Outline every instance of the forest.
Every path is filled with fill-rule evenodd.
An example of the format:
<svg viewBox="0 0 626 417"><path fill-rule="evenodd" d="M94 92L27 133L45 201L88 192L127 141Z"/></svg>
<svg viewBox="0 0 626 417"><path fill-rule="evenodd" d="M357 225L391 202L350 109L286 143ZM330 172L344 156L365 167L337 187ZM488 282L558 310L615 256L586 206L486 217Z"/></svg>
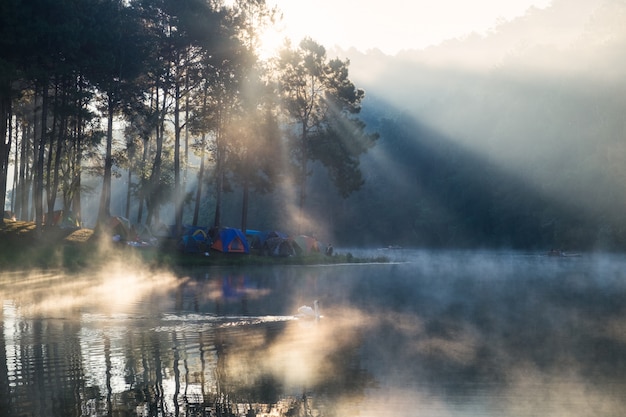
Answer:
<svg viewBox="0 0 626 417"><path fill-rule="evenodd" d="M306 37L297 46L287 42L273 58L263 59L258 54L259 34L276 19L277 10L269 8L263 0L220 1L216 0L11 0L0 3L0 194L5 206L17 219L34 220L38 229L51 226L58 211L75 215L81 224L102 229L111 216L124 216L137 224L174 226L179 233L185 224L226 227L222 208L227 195L237 194L237 221L227 225L248 229L248 210L263 201L265 212L275 212L271 206L281 206L280 214L255 227L288 228L294 232L315 229L314 220L306 216L310 195L307 185L315 162L325 167L334 190L345 198L365 183L359 165L360 156L373 146L378 135L366 131L366 125L358 118L364 93L348 79L348 61L327 58L325 47ZM125 208L112 207L112 198L124 198ZM84 203L95 197L99 203L95 208Z"/></svg>
<svg viewBox="0 0 626 417"><path fill-rule="evenodd" d="M426 51L410 51L391 57L377 52L338 51L349 58L333 58L324 46L307 37L296 45L288 43L273 57L261 57L257 49L262 28L274 24L280 11L267 6L263 0L216 1L212 0L10 0L0 3L0 189L5 209L44 228L59 210L77 215L85 227L101 227L109 216L125 216L134 224L181 228L187 224L303 233L342 245L515 249L626 250L624 143L624 36L620 18L626 11L619 1L597 1L576 13L565 0L501 26L488 36L451 41ZM549 21L563 21L563 27L544 25ZM528 43L516 48L519 38Z"/></svg>

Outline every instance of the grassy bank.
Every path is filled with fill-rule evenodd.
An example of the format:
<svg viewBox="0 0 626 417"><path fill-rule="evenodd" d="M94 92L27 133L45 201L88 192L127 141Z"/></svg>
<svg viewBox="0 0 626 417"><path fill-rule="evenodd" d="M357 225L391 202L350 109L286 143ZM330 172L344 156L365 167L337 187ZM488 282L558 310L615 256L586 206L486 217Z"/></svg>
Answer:
<svg viewBox="0 0 626 417"><path fill-rule="evenodd" d="M121 259L138 261L152 267L174 267L224 265L238 266L287 264L298 265L380 262L387 262L384 257L373 259L363 259L354 257L349 253L327 256L320 254L286 257L266 257L255 255L241 255L225 254L212 251L208 257L202 254L185 254L178 251L174 242L166 242L158 247L136 248L123 244L114 244L108 237L96 235L92 229L71 230L55 228L36 229L34 223L17 221L5 221L0 230L0 270L19 270L37 268L58 268L74 270L101 266L113 259Z"/></svg>

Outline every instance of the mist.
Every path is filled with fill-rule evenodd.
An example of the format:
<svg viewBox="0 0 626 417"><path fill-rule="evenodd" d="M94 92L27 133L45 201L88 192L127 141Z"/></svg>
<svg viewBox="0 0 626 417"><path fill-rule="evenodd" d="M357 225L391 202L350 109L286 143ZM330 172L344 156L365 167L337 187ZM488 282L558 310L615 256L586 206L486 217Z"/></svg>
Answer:
<svg viewBox="0 0 626 417"><path fill-rule="evenodd" d="M198 415L195 410L217 410L231 406L234 415L284 415L443 416L618 415L623 408L625 262L623 256L600 255L558 258L518 252L476 251L434 251L395 249L388 263L236 268L186 268L175 271L154 271L128 260L113 260L101 270L69 275L54 271L0 274L0 354L0 389L9 394L0 398L0 416L21 414L46 415L74 415L91 406L92 415L105 415L128 409L137 410L137 415ZM297 317L298 307L318 299L321 316L313 321ZM380 250L353 251L358 256L367 256ZM58 398L67 399L59 407Z"/></svg>
<svg viewBox="0 0 626 417"><path fill-rule="evenodd" d="M556 1L544 9L530 9L525 16L499 25L486 35L474 34L420 50L404 51L392 57L377 50L363 53L353 50L331 52L350 59L351 78L367 92L362 113L371 129L378 129L382 137L363 165L370 178L388 175L389 181L406 183L405 193L409 193L417 204L424 199L424 172L418 175L403 168L413 159L415 166L428 159L425 142L439 149L442 162L451 166L471 161L469 171L473 175L482 170L485 178L475 180L486 185L490 178L507 178L498 187L524 189L523 200L534 203L538 223L571 222L563 217L576 217L576 224L590 224L578 241L579 247L623 245L621 208L626 201L624 186L626 152L623 110L626 106L626 30L623 25L626 15L626 6L617 1ZM399 153L406 161L405 165L397 163L397 149L400 143L384 122L396 124L395 130L405 129L407 140L413 129L414 153ZM442 212L456 209L440 195L431 205ZM537 246L560 245L559 237L533 242ZM434 168L426 175L444 177L446 170ZM464 217L462 212L450 213L451 222ZM475 200L486 197L484 192L473 195ZM467 173L456 171L455 177L467 177ZM411 220L392 218L393 223ZM506 232L511 240L515 232ZM464 183L463 189L473 188Z"/></svg>

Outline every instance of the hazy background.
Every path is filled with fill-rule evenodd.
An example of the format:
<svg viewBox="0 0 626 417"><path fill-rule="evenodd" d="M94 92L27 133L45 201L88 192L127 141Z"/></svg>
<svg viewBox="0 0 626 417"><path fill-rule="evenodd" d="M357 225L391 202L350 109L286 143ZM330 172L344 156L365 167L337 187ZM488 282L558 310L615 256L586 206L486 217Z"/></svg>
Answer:
<svg viewBox="0 0 626 417"><path fill-rule="evenodd" d="M498 23L508 21L524 15L531 8L545 8L551 4L552 0L475 0L471 2L460 0L442 0L435 2L424 0L417 0L409 2L402 0L388 0L383 2L379 0L300 0L296 2L291 0L265 0L268 5L278 7L282 18L264 37L265 47L276 46L276 41L285 36L297 41L305 36L310 36L327 47L349 48L354 47L361 51L377 49L393 56L401 50L415 50L438 44L445 40L466 36L471 33L485 34L492 30Z"/></svg>
<svg viewBox="0 0 626 417"><path fill-rule="evenodd" d="M374 216L364 218L362 228L375 227L383 211L394 219L389 239L426 244L487 244L523 246L615 247L624 245L624 186L626 153L624 113L626 106L625 41L626 3L615 0L554 0L548 7L528 9L524 15L501 23L486 33L475 33L422 49L400 51L392 56L377 50L331 50L330 55L349 58L352 81L367 91L363 114L370 127L382 133L379 143L364 162L369 182L356 199L365 205L381 192L388 207L369 207Z"/></svg>

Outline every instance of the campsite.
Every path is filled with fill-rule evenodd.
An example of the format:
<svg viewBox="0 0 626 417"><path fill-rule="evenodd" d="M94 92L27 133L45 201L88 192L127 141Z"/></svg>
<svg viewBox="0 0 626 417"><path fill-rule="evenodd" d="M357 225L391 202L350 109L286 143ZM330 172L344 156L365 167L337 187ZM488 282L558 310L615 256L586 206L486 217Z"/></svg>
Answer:
<svg viewBox="0 0 626 417"><path fill-rule="evenodd" d="M132 225L129 220L115 215L109 223L109 230L104 232L109 234L114 242L121 243L134 247L159 248L170 251L173 245L179 253L186 255L199 254L206 257L211 254L238 255L256 255L266 257L286 257L320 255L323 244L314 237L301 234L293 237L287 233L275 230L268 231L250 230L243 231L233 227L216 227L185 225L179 233L174 226L162 227L154 234L146 225Z"/></svg>
<svg viewBox="0 0 626 417"><path fill-rule="evenodd" d="M114 216L109 220L107 229L98 231L88 228L52 226L38 231L34 223L4 219L4 227L0 227L0 267L6 270L19 270L45 268L82 269L104 264L114 258L133 259L150 267L173 267L227 265L264 265L279 264L298 265L376 262L386 262L385 256L374 259L362 259L341 251L329 257L320 250L324 244L313 237L302 235L291 236L285 232L249 230L244 234L240 229L227 227L217 228L186 226L178 236L171 227L154 231L144 225L134 225L124 217Z"/></svg>

